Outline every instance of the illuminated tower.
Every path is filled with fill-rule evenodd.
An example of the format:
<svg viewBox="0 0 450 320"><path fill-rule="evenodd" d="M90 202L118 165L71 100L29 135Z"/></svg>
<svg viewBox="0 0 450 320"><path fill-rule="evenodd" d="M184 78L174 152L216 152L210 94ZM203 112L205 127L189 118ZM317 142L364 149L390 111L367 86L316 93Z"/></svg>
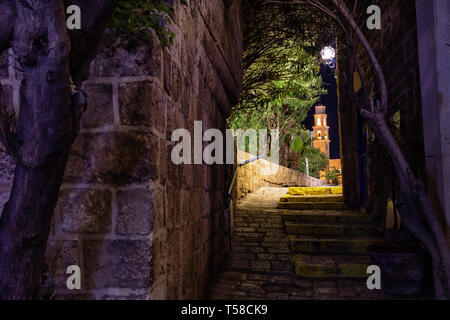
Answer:
<svg viewBox="0 0 450 320"><path fill-rule="evenodd" d="M329 128L327 125L327 120L326 107L321 105L315 106L315 124L313 128L315 134L315 138L313 142L313 147L320 149L323 153L327 155L328 159L330 159L330 147L329 132Z"/></svg>

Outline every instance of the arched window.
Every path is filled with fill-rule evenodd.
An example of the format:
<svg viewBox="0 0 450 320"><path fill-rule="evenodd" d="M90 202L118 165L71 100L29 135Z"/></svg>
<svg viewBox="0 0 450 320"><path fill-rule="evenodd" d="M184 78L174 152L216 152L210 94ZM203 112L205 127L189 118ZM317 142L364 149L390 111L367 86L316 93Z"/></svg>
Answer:
<svg viewBox="0 0 450 320"><path fill-rule="evenodd" d="M321 126L321 120L319 117L317 120L317 126Z"/></svg>
<svg viewBox="0 0 450 320"><path fill-rule="evenodd" d="M320 141L322 138L321 131L317 131L317 137Z"/></svg>

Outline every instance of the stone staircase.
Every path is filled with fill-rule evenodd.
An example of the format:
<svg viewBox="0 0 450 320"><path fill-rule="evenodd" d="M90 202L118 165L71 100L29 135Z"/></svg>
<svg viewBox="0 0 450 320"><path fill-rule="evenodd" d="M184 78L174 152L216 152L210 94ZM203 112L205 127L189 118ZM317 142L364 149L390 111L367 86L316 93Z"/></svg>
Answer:
<svg viewBox="0 0 450 320"><path fill-rule="evenodd" d="M301 188L291 188L288 195L281 198L278 209L289 209L290 211L283 210L281 214L293 256L293 261L295 272L298 276L309 278L367 278L367 268L371 263L366 248L375 243L383 241L382 235L383 229L375 226L371 216L364 215L355 211L344 210L345 206L343 196L339 194L333 194L332 188L321 188L311 191L316 194L305 194L309 191ZM335 192L339 192L338 188Z"/></svg>
<svg viewBox="0 0 450 320"><path fill-rule="evenodd" d="M219 277L212 291L211 299L378 299L387 298L379 291L369 291L366 286L367 268L371 263L365 250L367 246L381 240L380 234L382 230L374 226L372 218L359 212L343 210L343 196L338 194L293 195L286 197L287 188L264 188L239 202L234 221L234 233L232 241L232 253L223 272ZM285 206L302 206L307 204L309 210L287 210Z"/></svg>

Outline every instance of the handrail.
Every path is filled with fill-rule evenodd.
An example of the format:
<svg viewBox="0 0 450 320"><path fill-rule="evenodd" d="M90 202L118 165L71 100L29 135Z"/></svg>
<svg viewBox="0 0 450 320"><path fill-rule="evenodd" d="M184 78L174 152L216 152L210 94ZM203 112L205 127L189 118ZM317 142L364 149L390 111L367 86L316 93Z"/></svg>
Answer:
<svg viewBox="0 0 450 320"><path fill-rule="evenodd" d="M228 226L229 224L229 242L230 248L232 247L233 227L233 214L234 216L232 205L232 197L231 195L238 171L239 168L256 161L264 157L266 155L261 155L247 160L238 164L237 163L237 167L234 170L233 176L230 187L229 186L228 193L225 195L227 196L226 203L226 209L227 207L229 211L229 215L228 217L229 221Z"/></svg>
<svg viewBox="0 0 450 320"><path fill-rule="evenodd" d="M234 171L233 176L230 187L229 187L227 195L230 197L231 197L231 193L234 185L235 179L236 181L237 173L239 168L253 162L255 162L260 159L264 157L265 157L265 155L261 155L247 160L238 164Z"/></svg>

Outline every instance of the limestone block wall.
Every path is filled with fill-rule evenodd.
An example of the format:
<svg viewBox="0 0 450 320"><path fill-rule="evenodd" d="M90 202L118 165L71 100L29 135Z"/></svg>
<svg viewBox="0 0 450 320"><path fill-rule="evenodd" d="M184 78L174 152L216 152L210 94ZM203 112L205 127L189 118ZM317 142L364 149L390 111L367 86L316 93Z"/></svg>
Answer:
<svg viewBox="0 0 450 320"><path fill-rule="evenodd" d="M229 169L225 166L188 165L176 166L171 162L172 131L183 127L193 132L193 121L203 121L203 128L215 128L225 131L226 120L232 107L239 99L241 83L242 30L240 1L211 0L207 1L177 0L168 2L173 4L174 20L170 28L175 34L174 43L163 50L154 32L149 43L139 43L126 48L109 49L116 40L108 34L105 38L105 46L91 66L91 77L84 83L84 89L89 95L87 112L83 116L81 132L73 146L56 210L47 252L47 264L51 275L49 284L56 287L56 299L191 299L207 297L210 285L223 263L229 241L224 216L224 197ZM5 55L0 58L0 77L10 106L19 111L20 76L14 67L14 59ZM0 209L7 200L13 172L13 165L4 154L0 152ZM80 266L82 271L82 290L70 292L66 287L66 267L74 264Z"/></svg>
<svg viewBox="0 0 450 320"><path fill-rule="evenodd" d="M416 11L414 2L381 0L377 4L382 10L381 30L363 30L373 48L386 77L388 91L390 123L404 153L416 175L424 180L425 174L425 164L419 64L418 59L418 43L417 34ZM360 206L360 193L366 195L366 206L369 212L383 218L387 210L388 199L392 198L393 172L392 162L385 150L372 136L368 145L366 154L361 156L367 159L367 185L360 189L359 181L360 177L359 167L358 144L357 135L363 130L358 127L358 121L362 121L358 116L356 107L345 93L345 83L348 78L348 70L349 62L345 59L350 55L341 46L338 58L339 80L340 89L339 104L341 147L343 174L344 197L348 206L356 208ZM376 74L367 54L361 46L358 53L367 84L377 83ZM367 16L362 16L360 25L365 26ZM395 120L393 116L399 112L401 116Z"/></svg>
<svg viewBox="0 0 450 320"><path fill-rule="evenodd" d="M235 184L235 189L237 200L244 198L248 193L252 193L263 187L291 187L295 186L302 187L316 187L328 185L326 181L320 180L306 175L296 170L290 169L286 167L272 163L270 161L263 159L259 159L258 161L250 163L239 168ZM255 156L239 150L237 154L237 159L241 162L254 158ZM267 175L267 173L273 173L274 174Z"/></svg>
<svg viewBox="0 0 450 320"><path fill-rule="evenodd" d="M389 103L389 112L392 127L395 127L394 113L400 112L400 119L397 130L393 130L397 137L401 148L416 175L426 182L425 165L425 159L421 96L416 15L415 2L395 1L380 1L379 5L382 9L382 19L381 30L366 32L378 58L386 77L388 89ZM371 213L385 215L388 199L392 197L392 183L393 169L391 161L385 152L379 152L379 148L369 145L368 168L368 208ZM371 64L363 58L362 66L369 79L374 79L375 75ZM367 57L362 51L361 57Z"/></svg>

